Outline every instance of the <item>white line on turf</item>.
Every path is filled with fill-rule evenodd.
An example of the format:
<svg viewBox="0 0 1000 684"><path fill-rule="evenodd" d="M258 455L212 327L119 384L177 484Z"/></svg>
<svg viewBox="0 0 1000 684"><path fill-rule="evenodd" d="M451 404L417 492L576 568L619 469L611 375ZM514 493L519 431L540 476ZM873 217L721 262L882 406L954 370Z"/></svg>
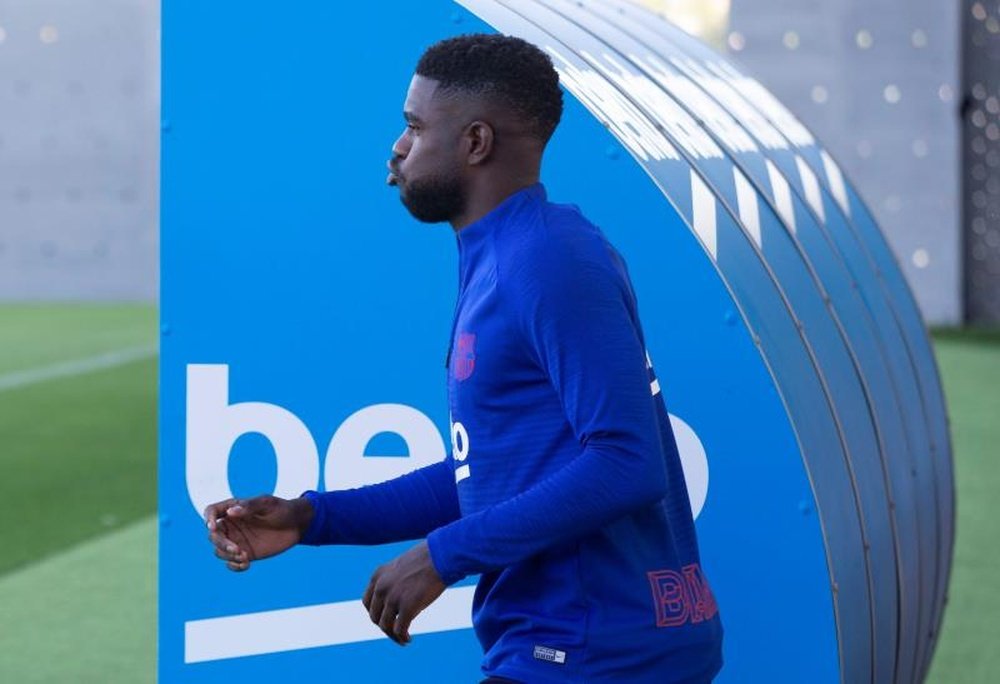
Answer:
<svg viewBox="0 0 1000 684"><path fill-rule="evenodd" d="M50 365L11 372L0 376L0 392L55 379L74 376L115 367L128 363L153 357L157 354L157 345L138 346L108 352L90 357L55 363Z"/></svg>

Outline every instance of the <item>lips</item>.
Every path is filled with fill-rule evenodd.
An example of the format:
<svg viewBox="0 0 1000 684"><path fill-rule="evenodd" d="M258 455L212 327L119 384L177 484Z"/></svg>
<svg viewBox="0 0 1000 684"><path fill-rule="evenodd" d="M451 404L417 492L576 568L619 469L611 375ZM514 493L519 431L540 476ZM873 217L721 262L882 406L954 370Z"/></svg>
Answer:
<svg viewBox="0 0 1000 684"><path fill-rule="evenodd" d="M386 184L390 186L397 186L403 180L397 168L389 161L386 165L389 171L386 180Z"/></svg>

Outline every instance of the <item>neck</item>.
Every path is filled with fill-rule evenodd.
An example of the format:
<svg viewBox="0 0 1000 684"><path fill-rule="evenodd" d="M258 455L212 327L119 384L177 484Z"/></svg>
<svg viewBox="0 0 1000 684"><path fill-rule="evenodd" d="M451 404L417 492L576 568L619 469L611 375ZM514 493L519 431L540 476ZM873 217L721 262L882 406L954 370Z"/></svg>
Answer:
<svg viewBox="0 0 1000 684"><path fill-rule="evenodd" d="M450 221L453 231L457 232L484 217L511 195L538 182L539 178L538 170L518 174L511 174L499 179L495 178L489 180L470 194L469 200L464 211Z"/></svg>

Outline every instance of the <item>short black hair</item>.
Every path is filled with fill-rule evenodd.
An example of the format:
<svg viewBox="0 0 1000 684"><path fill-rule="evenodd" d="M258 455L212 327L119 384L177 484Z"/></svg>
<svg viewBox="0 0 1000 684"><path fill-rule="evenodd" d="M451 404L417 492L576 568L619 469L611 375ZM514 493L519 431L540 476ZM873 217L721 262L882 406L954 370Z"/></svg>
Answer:
<svg viewBox="0 0 1000 684"><path fill-rule="evenodd" d="M519 38L496 34L468 34L445 39L429 47L421 57L416 68L417 75L438 81L442 89L485 96L509 108L527 124L529 132L544 143L548 141L560 121L563 108L563 97L557 73L549 56L539 48Z"/></svg>

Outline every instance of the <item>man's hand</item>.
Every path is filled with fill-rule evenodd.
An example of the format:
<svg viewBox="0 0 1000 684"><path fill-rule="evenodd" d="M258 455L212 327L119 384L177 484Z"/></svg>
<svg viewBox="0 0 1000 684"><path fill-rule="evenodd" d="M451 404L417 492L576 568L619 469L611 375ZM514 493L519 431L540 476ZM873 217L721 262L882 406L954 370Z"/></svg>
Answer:
<svg viewBox="0 0 1000 684"><path fill-rule="evenodd" d="M405 645L411 641L409 630L412 620L443 593L445 586L432 563L426 540L387 564L375 569L363 598L363 604L368 611L371 619L387 636L400 645Z"/></svg>
<svg viewBox="0 0 1000 684"><path fill-rule="evenodd" d="M313 511L310 501L304 498L287 500L271 496L260 496L250 499L230 499L208 506L204 513L209 532L209 538L215 547L215 555L226 562L226 566L233 571L244 571L248 569L251 561L267 558L279 554L298 543L312 519Z"/></svg>

